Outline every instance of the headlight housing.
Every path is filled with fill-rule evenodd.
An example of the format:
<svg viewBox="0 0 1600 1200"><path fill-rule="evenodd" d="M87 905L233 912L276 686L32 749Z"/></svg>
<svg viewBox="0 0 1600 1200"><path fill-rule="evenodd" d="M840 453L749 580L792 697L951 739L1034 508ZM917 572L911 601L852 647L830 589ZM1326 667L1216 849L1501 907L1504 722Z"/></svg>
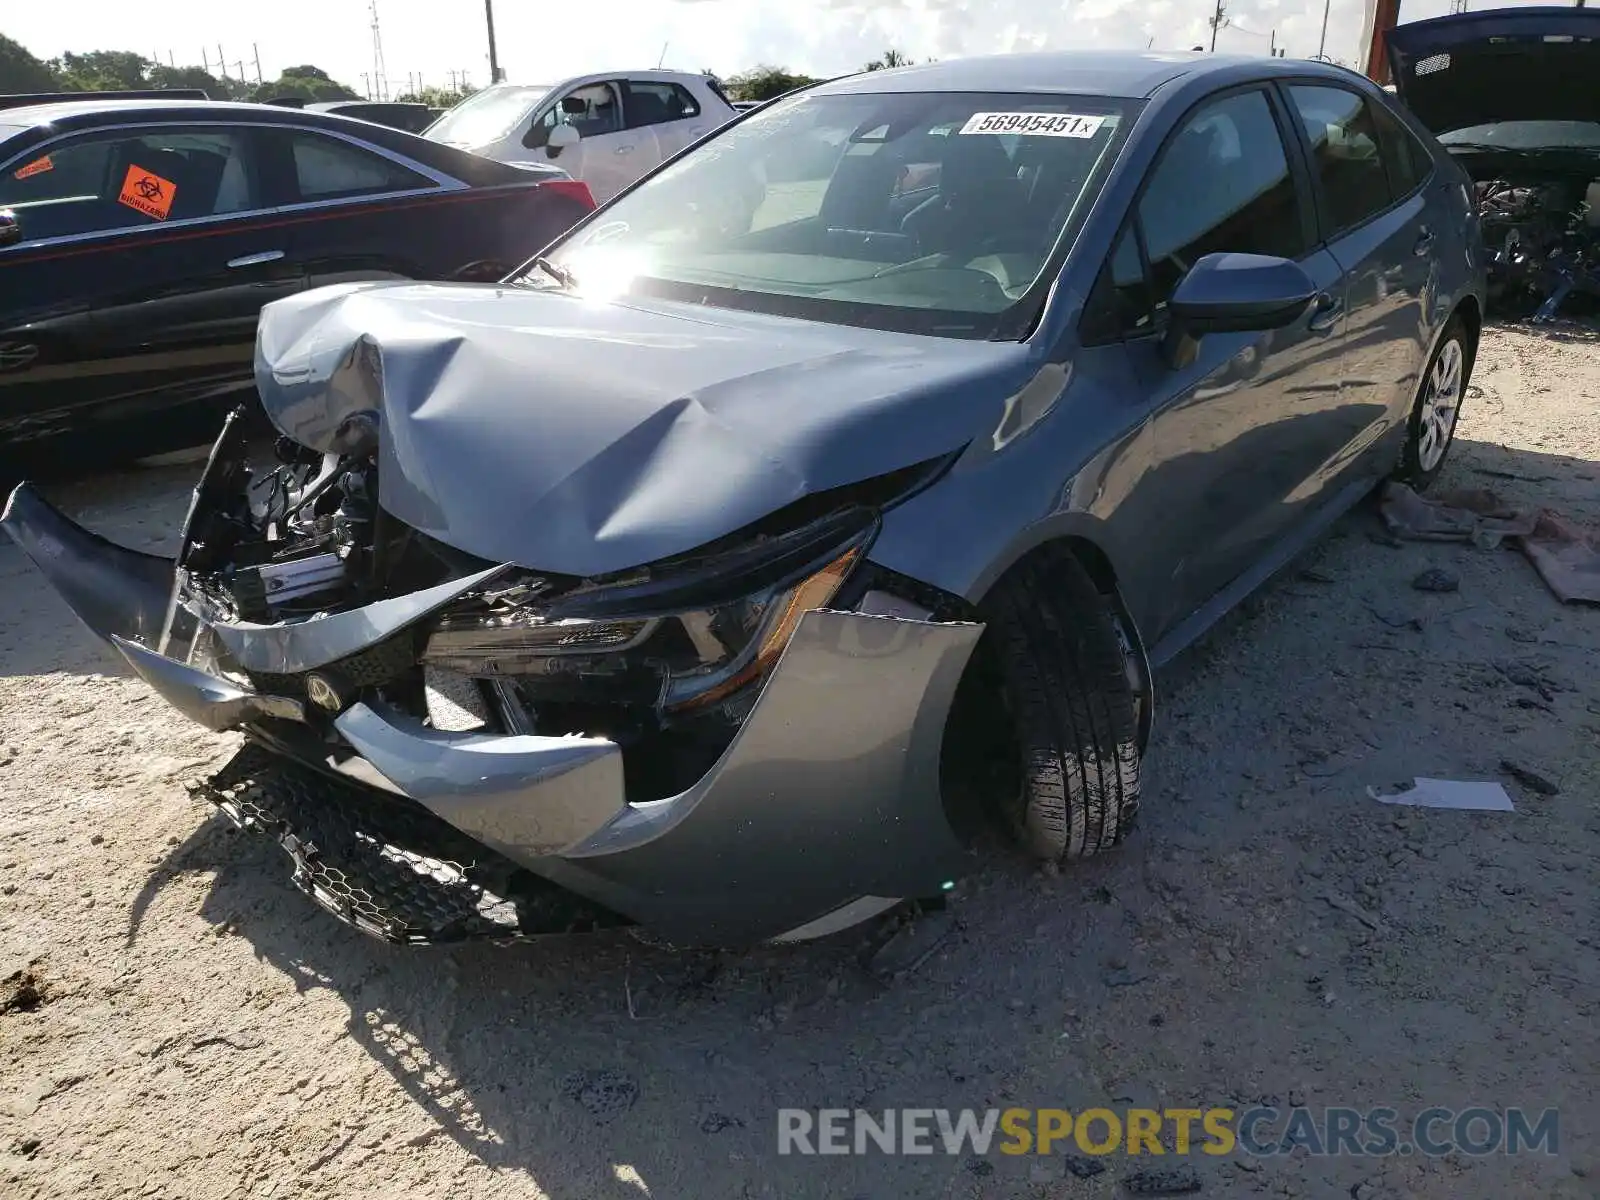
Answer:
<svg viewBox="0 0 1600 1200"><path fill-rule="evenodd" d="M594 580L564 580L530 574L443 616L429 634L421 656L425 664L472 677L513 681L532 702L581 700L651 705L661 718L688 717L730 702L772 669L806 611L835 603L875 537L883 508L931 482L949 461L940 459L830 493L819 493L715 544L617 576Z"/></svg>

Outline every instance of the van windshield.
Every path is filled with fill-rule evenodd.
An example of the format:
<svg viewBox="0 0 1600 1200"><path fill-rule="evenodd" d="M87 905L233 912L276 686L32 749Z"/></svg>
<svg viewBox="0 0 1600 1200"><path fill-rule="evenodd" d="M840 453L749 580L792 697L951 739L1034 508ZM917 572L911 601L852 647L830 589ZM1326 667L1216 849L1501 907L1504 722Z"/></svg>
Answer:
<svg viewBox="0 0 1600 1200"><path fill-rule="evenodd" d="M425 131L425 136L432 140L470 148L488 145L501 139L514 130L552 89L547 85L513 85L487 88L474 94L446 112Z"/></svg>
<svg viewBox="0 0 1600 1200"><path fill-rule="evenodd" d="M573 287L591 297L639 294L836 322L962 337L993 337L1041 299L1123 139L1136 101L1054 94L872 93L798 96L731 126L606 208L548 255L557 271L532 271L518 279L531 287Z"/></svg>

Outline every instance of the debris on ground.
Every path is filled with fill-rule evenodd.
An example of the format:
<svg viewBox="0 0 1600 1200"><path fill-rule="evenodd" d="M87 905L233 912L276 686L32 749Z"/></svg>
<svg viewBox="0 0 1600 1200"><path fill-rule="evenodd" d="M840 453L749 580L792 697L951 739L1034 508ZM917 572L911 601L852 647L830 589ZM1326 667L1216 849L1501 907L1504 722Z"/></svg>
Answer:
<svg viewBox="0 0 1600 1200"><path fill-rule="evenodd" d="M1463 489L1440 492L1424 498L1402 483L1386 483L1380 502L1380 514L1390 535L1411 540L1469 542L1481 549L1493 550L1508 542L1529 559L1553 594L1564 603L1600 603L1600 540L1560 514L1544 509L1523 510L1507 504L1495 493L1485 489ZM1435 574L1430 569L1412 584L1420 590L1456 590L1422 586L1422 580Z"/></svg>
<svg viewBox="0 0 1600 1200"><path fill-rule="evenodd" d="M1122 1181L1125 1189L1132 1195L1163 1196L1191 1194L1201 1191L1202 1182L1197 1171L1193 1167L1180 1166L1141 1170L1126 1177Z"/></svg>
<svg viewBox="0 0 1600 1200"><path fill-rule="evenodd" d="M1459 589L1460 580L1457 575L1439 568L1428 568L1413 578L1411 587L1416 590L1433 593L1453 593Z"/></svg>
<svg viewBox="0 0 1600 1200"><path fill-rule="evenodd" d="M1547 511L1540 514L1537 524L1531 533L1519 539L1523 552L1533 564L1553 594L1565 603L1578 602L1600 604L1600 545L1595 538L1561 516Z"/></svg>
<svg viewBox="0 0 1600 1200"><path fill-rule="evenodd" d="M942 909L918 915L901 926L869 957L868 968L876 976L886 979L906 974L915 970L942 947L955 932L956 926L952 914Z"/></svg>
<svg viewBox="0 0 1600 1200"><path fill-rule="evenodd" d="M1554 796L1560 793L1560 786L1543 773L1514 760L1502 758L1500 764L1501 769L1529 790L1544 796Z"/></svg>
<svg viewBox="0 0 1600 1200"><path fill-rule="evenodd" d="M1416 777L1410 790L1381 795L1373 786L1366 790L1371 798L1385 804L1474 811L1515 811L1512 801L1500 784L1491 782L1466 782ZM1510 772L1510 768L1502 761L1502 767Z"/></svg>

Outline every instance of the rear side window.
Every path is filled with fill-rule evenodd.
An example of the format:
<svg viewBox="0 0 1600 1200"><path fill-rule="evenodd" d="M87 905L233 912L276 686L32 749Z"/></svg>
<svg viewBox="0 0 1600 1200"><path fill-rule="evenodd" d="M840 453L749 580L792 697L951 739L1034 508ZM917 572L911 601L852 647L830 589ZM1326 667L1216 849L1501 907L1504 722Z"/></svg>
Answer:
<svg viewBox="0 0 1600 1200"><path fill-rule="evenodd" d="M306 131L296 131L291 135L290 142L299 196L306 202L367 196L436 187L433 181L379 154L340 139Z"/></svg>
<svg viewBox="0 0 1600 1200"><path fill-rule="evenodd" d="M0 206L14 209L25 242L134 228L241 212L264 206L254 168L242 132L206 127L171 127L98 133L51 145L8 164L0 178Z"/></svg>
<svg viewBox="0 0 1600 1200"><path fill-rule="evenodd" d="M1361 95L1339 87L1296 85L1288 89L1312 149L1314 173L1318 176L1331 236L1353 228L1389 207L1392 197L1374 107Z"/></svg>
<svg viewBox="0 0 1600 1200"><path fill-rule="evenodd" d="M628 82L627 87L626 122L629 129L693 118L700 115L700 106L693 96L682 86L671 82Z"/></svg>
<svg viewBox="0 0 1600 1200"><path fill-rule="evenodd" d="M1301 205L1276 120L1264 92L1251 90L1208 103L1191 115L1161 154L1138 208L1150 269L1154 304L1160 309L1195 261L1211 253L1241 252L1297 259L1309 250Z"/></svg>
<svg viewBox="0 0 1600 1200"><path fill-rule="evenodd" d="M1407 195L1423 182L1432 169L1431 157L1418 138L1392 113L1380 106L1373 107L1393 199L1399 199Z"/></svg>

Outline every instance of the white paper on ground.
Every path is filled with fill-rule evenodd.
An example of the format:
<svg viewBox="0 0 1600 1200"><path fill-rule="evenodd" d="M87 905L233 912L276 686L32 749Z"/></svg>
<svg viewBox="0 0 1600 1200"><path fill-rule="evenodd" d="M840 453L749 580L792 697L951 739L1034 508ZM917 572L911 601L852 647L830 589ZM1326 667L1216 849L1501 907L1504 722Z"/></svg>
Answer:
<svg viewBox="0 0 1600 1200"><path fill-rule="evenodd" d="M1465 782L1415 777L1412 790L1392 795L1380 795L1373 786L1367 788L1370 797L1382 803L1447 809L1514 812L1514 804L1501 784L1493 782Z"/></svg>

